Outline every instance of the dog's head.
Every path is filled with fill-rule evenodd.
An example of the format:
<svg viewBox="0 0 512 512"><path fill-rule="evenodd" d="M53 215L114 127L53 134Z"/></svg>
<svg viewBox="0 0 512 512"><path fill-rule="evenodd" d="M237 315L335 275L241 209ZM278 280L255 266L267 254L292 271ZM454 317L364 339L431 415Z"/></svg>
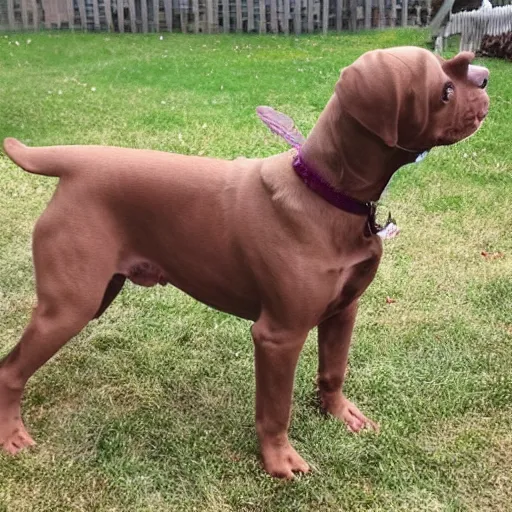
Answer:
<svg viewBox="0 0 512 512"><path fill-rule="evenodd" d="M350 66L343 70L335 91L342 109L368 130L377 136L389 147L398 147L412 150L425 150L440 145L452 144L468 137L479 129L488 111L489 103L486 87L489 74L487 68L471 65L475 54L463 51L450 60L445 60L424 49L413 47L400 47L386 50L371 51L363 55Z"/></svg>

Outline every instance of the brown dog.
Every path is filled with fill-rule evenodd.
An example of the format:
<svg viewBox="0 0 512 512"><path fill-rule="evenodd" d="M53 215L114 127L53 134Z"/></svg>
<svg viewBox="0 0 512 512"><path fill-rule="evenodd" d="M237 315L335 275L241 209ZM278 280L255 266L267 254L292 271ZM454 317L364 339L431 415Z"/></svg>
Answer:
<svg viewBox="0 0 512 512"><path fill-rule="evenodd" d="M447 62L420 48L407 47L369 52L343 71L332 97L300 151L301 159L298 165L294 150L268 158L227 161L151 151L92 146L28 148L14 139L5 139L4 149L13 161L29 172L61 178L54 196L37 223L32 237L38 303L20 342L0 364L0 445L11 454L33 443L20 418L20 400L28 378L89 322L103 312L119 292L126 278L143 286L169 283L212 307L253 321L252 334L255 350L256 386L256 426L265 470L275 476L291 478L294 471L308 472L308 465L292 447L287 438L295 366L308 332L318 325L319 359L318 387L323 408L356 431L373 424L341 392L358 299L374 277L382 252L381 240L374 233L372 201L377 201L393 173L400 167L415 160L417 154L435 146L455 143L475 133L488 111L487 69L470 65L474 54L462 53ZM330 205L325 188L347 204ZM321 191L313 185L323 183Z"/></svg>

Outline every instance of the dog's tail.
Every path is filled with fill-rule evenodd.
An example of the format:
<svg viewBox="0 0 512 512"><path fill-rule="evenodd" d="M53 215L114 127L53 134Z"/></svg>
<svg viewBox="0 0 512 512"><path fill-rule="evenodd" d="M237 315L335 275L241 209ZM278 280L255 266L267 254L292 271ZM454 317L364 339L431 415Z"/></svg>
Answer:
<svg viewBox="0 0 512 512"><path fill-rule="evenodd" d="M60 163L60 159L57 153L59 147L41 147L29 148L16 139L12 138L6 138L3 143L3 147L5 152L11 159L15 163L23 169L31 173L48 176L59 177L65 173L66 167Z"/></svg>

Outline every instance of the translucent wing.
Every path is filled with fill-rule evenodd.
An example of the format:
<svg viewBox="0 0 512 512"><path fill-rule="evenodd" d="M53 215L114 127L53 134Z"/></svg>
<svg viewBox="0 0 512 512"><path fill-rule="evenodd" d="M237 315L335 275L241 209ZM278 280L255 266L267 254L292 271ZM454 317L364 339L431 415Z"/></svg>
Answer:
<svg viewBox="0 0 512 512"><path fill-rule="evenodd" d="M295 127L294 122L289 116L275 110L271 107L267 106L259 106L256 110L259 117L269 128L272 132L278 135L288 142L291 145L296 148L300 147L306 140L300 131Z"/></svg>

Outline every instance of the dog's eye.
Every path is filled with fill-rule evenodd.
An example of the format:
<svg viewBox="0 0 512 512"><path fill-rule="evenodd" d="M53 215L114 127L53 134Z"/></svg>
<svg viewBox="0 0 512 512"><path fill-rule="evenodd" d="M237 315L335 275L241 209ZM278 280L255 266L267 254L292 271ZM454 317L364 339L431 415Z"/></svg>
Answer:
<svg viewBox="0 0 512 512"><path fill-rule="evenodd" d="M484 78L484 79L480 86L479 86L481 89L485 89L488 83L488 79L486 78Z"/></svg>
<svg viewBox="0 0 512 512"><path fill-rule="evenodd" d="M453 83L449 82L447 82L444 86L443 90L442 99L443 103L448 103L455 92L455 89Z"/></svg>

